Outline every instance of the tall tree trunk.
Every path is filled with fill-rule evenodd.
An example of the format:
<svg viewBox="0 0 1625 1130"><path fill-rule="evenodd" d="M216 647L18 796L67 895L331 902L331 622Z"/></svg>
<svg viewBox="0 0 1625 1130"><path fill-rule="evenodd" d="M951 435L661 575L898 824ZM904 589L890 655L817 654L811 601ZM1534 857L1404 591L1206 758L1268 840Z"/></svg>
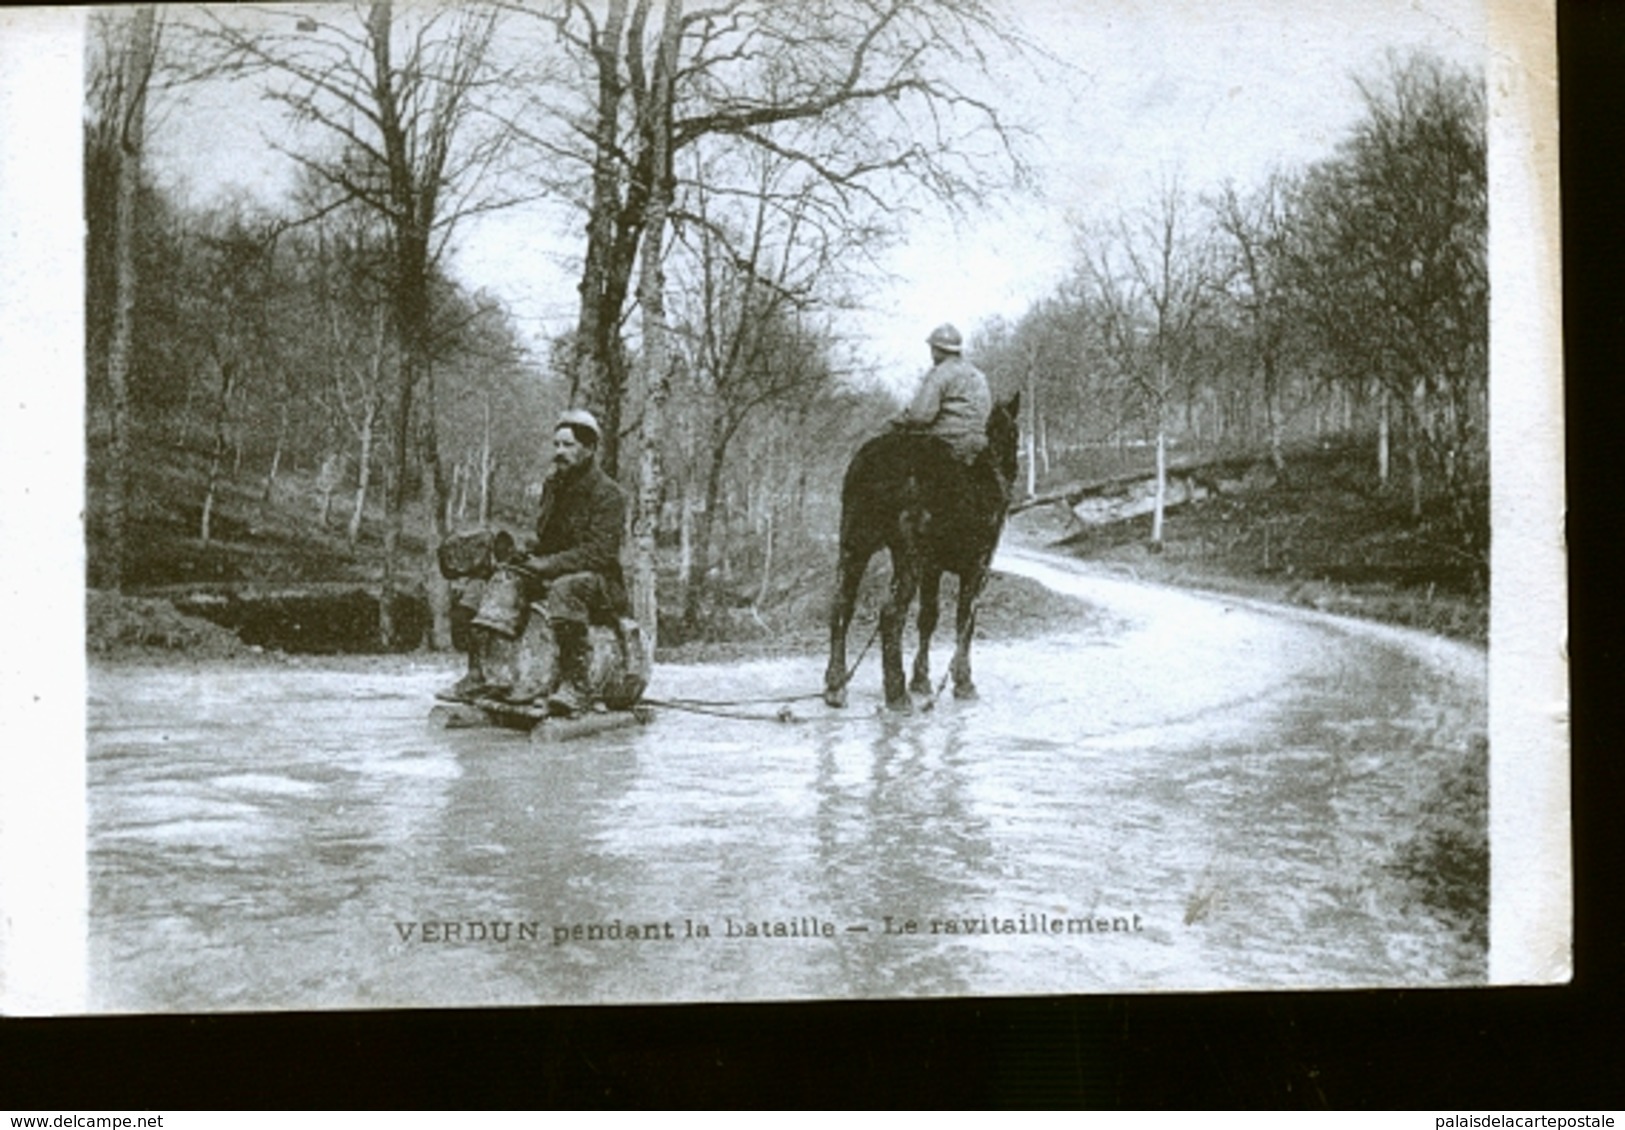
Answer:
<svg viewBox="0 0 1625 1130"><path fill-rule="evenodd" d="M398 363L389 409L389 452L384 486L386 494L379 624L381 647L393 649L397 636L394 612L402 577L399 555L405 524L405 500L410 432L414 359L409 355Z"/></svg>
<svg viewBox="0 0 1625 1130"><path fill-rule="evenodd" d="M329 522L331 513L333 496L341 482L343 465L342 456L336 452L330 452L322 458L317 478L317 487L321 500L319 514L320 525L325 532Z"/></svg>
<svg viewBox="0 0 1625 1130"><path fill-rule="evenodd" d="M581 302L572 364L570 402L585 404L596 412L604 430L599 456L601 466L612 478L618 475L620 410L624 381L618 354L619 327L614 324L621 308L612 295L625 296L626 280L612 278L617 269L612 257L617 241L617 215L620 211L618 126L624 86L619 71L627 0L609 0L602 31L595 46L598 86L598 101L594 130L593 192L588 217L588 240L580 288Z"/></svg>
<svg viewBox="0 0 1625 1130"><path fill-rule="evenodd" d="M219 363L220 373L220 390L215 412L214 440L208 472L200 523L199 539L204 546L210 545L212 516L226 453L229 446L228 425L229 402L234 383L236 363L228 360Z"/></svg>
<svg viewBox="0 0 1625 1130"><path fill-rule="evenodd" d="M386 651L395 645L395 594L400 587L400 555L401 535L406 529L406 444L410 441L411 391L410 364L401 361L390 401L390 450L384 476L384 576L379 588L379 643Z"/></svg>
<svg viewBox="0 0 1625 1130"><path fill-rule="evenodd" d="M680 589L684 593L685 605L685 621L687 614L687 602L689 589L693 582L694 541L693 500L689 486L685 483L679 506L679 556L678 577Z"/></svg>
<svg viewBox="0 0 1625 1130"><path fill-rule="evenodd" d="M633 612L649 640L658 640L658 610L656 594L656 546L663 471L660 458L670 361L664 299L663 240L674 187L671 165L672 98L682 0L667 0L645 119L653 173L643 235L639 301L643 314L642 370L644 399L641 418L638 508L634 527Z"/></svg>
<svg viewBox="0 0 1625 1130"><path fill-rule="evenodd" d="M346 534L349 545L355 548L360 535L372 473L374 435L378 406L374 398L368 402L363 414L359 430L357 484Z"/></svg>
<svg viewBox="0 0 1625 1130"><path fill-rule="evenodd" d="M288 428L288 410L287 397L285 393L278 401L278 425L273 454L267 474L263 495L263 502L272 502L276 486Z"/></svg>
<svg viewBox="0 0 1625 1130"><path fill-rule="evenodd" d="M438 551L448 535L447 519L450 507L450 489L439 452L433 365L425 365L423 373L423 391L419 403L419 453L428 490L424 502L428 515L424 570L431 621L431 647L435 650L450 650L452 646L450 584L438 569Z"/></svg>
<svg viewBox="0 0 1625 1130"><path fill-rule="evenodd" d="M125 532L130 492L129 477L131 438L129 391L138 282L135 247L144 148L146 95L155 53L155 8L148 3L134 9L122 69L121 128L118 132L119 158L114 239L115 279L114 311L107 361L111 432L107 471L106 548L101 570L103 584L115 590L123 590Z"/></svg>
<svg viewBox="0 0 1625 1130"><path fill-rule="evenodd" d="M1386 491L1390 478L1390 435L1391 419L1390 396L1386 388L1380 388L1379 393L1378 444L1378 481L1380 489Z"/></svg>
<svg viewBox="0 0 1625 1130"><path fill-rule="evenodd" d="M1424 484L1422 461L1426 436L1423 419L1426 391L1420 381L1414 385L1408 441L1409 464L1411 487L1411 512L1413 520L1420 520L1423 514Z"/></svg>
<svg viewBox="0 0 1625 1130"><path fill-rule="evenodd" d="M484 401L483 427L479 477L479 524L482 529L489 527L491 516L491 487L494 468L492 436L492 411L490 395L487 391Z"/></svg>
<svg viewBox="0 0 1625 1130"><path fill-rule="evenodd" d="M1405 433L1407 479L1410 504L1410 514L1413 520L1420 520L1423 512L1424 479L1422 465L1421 439L1414 421L1410 421Z"/></svg>
<svg viewBox="0 0 1625 1130"><path fill-rule="evenodd" d="M1273 351L1268 351L1263 359L1264 379L1264 404L1271 462L1277 473L1284 471L1285 467L1282 430L1278 402L1278 379L1277 362Z"/></svg>
<svg viewBox="0 0 1625 1130"><path fill-rule="evenodd" d="M1025 397L1028 405L1029 419L1025 437L1026 459L1026 493L1029 498L1036 496L1037 464L1037 433L1038 405L1035 374L1029 365Z"/></svg>
<svg viewBox="0 0 1625 1130"><path fill-rule="evenodd" d="M1040 465L1043 473L1047 476L1051 470L1051 455L1046 418L1044 414L1035 409L1037 441Z"/></svg>
<svg viewBox="0 0 1625 1130"><path fill-rule="evenodd" d="M764 555L760 582L754 604L759 610L769 596L771 586L772 570L774 559L775 530L774 511L770 502L765 517Z"/></svg>
<svg viewBox="0 0 1625 1130"><path fill-rule="evenodd" d="M1166 479L1167 461L1166 456L1168 371L1166 359L1158 358L1158 384L1159 392L1155 405L1157 433L1155 439L1155 489L1151 545L1154 551L1160 551L1162 547L1165 503L1166 499Z"/></svg>
<svg viewBox="0 0 1625 1130"><path fill-rule="evenodd" d="M1155 444L1156 459L1153 522L1151 541L1154 548L1160 549L1163 541L1164 516L1166 495L1167 470L1166 449L1166 429L1159 424Z"/></svg>
<svg viewBox="0 0 1625 1130"><path fill-rule="evenodd" d="M718 563L717 572L720 579L724 584L731 584L734 576L733 569L731 531L734 524L733 520L737 510L734 489L730 484L722 492L717 510L717 518L721 530L720 539L713 538L720 541L720 548L717 553Z"/></svg>
<svg viewBox="0 0 1625 1130"><path fill-rule="evenodd" d="M420 269L403 271L396 285L394 330L402 348L393 375L388 424L389 448L385 488L386 494L382 580L380 598L380 643L387 649L402 641L395 620L396 603L405 584L401 548L405 531L406 491L409 467L414 398L423 367L422 336L428 309L426 282L420 270L426 263L426 255L415 258Z"/></svg>
<svg viewBox="0 0 1625 1130"><path fill-rule="evenodd" d="M728 431L720 420L714 423L707 468L703 511L700 516L694 538L691 584L685 589L684 626L691 631L698 628L709 588L711 553L715 532L715 521L722 507L722 486L728 440Z"/></svg>
<svg viewBox="0 0 1625 1130"><path fill-rule="evenodd" d="M400 547L405 531L406 486L413 415L413 396L428 363L430 233L433 211L434 178L439 172L414 168L407 127L402 120L392 55L393 7L389 0L377 0L369 6L368 22L378 126L387 163L392 237L390 310L393 334L400 348L388 405L390 446L386 488L386 504L379 625L381 645L389 649L401 641L395 619L395 606L405 581Z"/></svg>

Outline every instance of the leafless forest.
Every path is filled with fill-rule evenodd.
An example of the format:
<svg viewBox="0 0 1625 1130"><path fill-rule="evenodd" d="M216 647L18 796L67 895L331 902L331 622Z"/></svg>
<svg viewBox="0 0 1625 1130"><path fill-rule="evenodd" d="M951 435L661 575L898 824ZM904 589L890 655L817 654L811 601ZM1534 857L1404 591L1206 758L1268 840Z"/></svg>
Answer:
<svg viewBox="0 0 1625 1130"><path fill-rule="evenodd" d="M396 619L403 595L427 601L430 643L448 645L447 596L430 562L448 532L488 521L524 526L543 470L549 420L567 402L590 406L610 427L604 459L635 501L629 561L640 619L688 635L825 585L841 466L893 406L890 394L851 365L846 317L879 270L877 255L921 211L972 214L992 195L1021 192L1037 162L1018 109L998 103L994 66L1055 61L979 0L842 0L838 3L553 1L534 4L106 9L91 17L84 112L89 584L125 592L192 581L254 579L253 542L273 527L308 551L307 582L362 577L377 593L385 643L417 642ZM1162 474L1172 461L1253 460L1285 475L1302 456L1336 442L1358 452L1366 488L1479 575L1487 569L1487 189L1482 78L1427 55L1399 54L1355 77L1364 115L1319 161L1248 184L1189 184L1176 176L1111 222L1071 225L1074 273L1022 317L973 326L968 352L1001 391L1022 390L1027 493L1133 471ZM277 203L227 198L199 208L160 186L148 145L202 88L231 86L276 103L294 125L296 188ZM502 302L447 270L448 248L485 214L540 205L574 207L578 313L572 328L537 348ZM1150 542L1178 542L1178 516L1164 518L1160 487Z"/></svg>

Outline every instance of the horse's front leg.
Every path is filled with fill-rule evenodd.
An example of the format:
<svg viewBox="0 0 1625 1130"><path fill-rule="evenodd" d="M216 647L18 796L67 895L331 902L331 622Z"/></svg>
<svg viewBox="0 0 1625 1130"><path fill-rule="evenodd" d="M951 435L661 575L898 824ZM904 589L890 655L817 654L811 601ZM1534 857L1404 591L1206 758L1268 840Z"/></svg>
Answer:
<svg viewBox="0 0 1625 1130"><path fill-rule="evenodd" d="M907 713L913 706L904 681L902 638L907 612L919 583L917 562L913 553L894 548L892 555L893 573L890 595L882 609L880 619L884 694L888 709Z"/></svg>
<svg viewBox="0 0 1625 1130"><path fill-rule="evenodd" d="M976 603L989 573L985 564L969 576L961 576L958 593L956 623L956 647L951 666L955 697L959 699L975 699L978 694L972 675L970 656L971 645L974 634Z"/></svg>
<svg viewBox="0 0 1625 1130"><path fill-rule="evenodd" d="M860 560L856 554L843 547L840 557L836 590L832 598L829 620L830 634L830 653L825 675L824 702L833 707L844 707L847 702L846 639L860 584L867 565L867 557Z"/></svg>
<svg viewBox="0 0 1625 1130"><path fill-rule="evenodd" d="M931 640L939 619L939 601L941 570L928 566L922 572L919 585L918 648L913 666L909 689L914 693L928 696L932 693L929 652Z"/></svg>

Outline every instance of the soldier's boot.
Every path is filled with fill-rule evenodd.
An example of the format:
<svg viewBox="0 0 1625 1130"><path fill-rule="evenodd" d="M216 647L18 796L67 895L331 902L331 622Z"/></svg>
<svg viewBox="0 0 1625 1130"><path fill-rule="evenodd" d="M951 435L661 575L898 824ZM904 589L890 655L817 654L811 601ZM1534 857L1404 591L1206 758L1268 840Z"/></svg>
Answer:
<svg viewBox="0 0 1625 1130"><path fill-rule="evenodd" d="M435 697L441 701L456 702L470 702L493 689L486 679L481 667L477 649L472 643L468 655L468 671L455 683L436 692Z"/></svg>
<svg viewBox="0 0 1625 1130"><path fill-rule="evenodd" d="M571 717L591 711L592 695L590 685L590 652L587 627L583 622L555 620L552 625L558 649L559 686L548 698L549 713L564 717Z"/></svg>

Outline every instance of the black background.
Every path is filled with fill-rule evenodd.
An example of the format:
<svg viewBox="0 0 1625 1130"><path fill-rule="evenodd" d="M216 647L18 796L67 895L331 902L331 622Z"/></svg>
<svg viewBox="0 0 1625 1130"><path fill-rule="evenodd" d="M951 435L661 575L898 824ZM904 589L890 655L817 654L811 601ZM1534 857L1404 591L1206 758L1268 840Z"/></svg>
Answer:
<svg viewBox="0 0 1625 1130"><path fill-rule="evenodd" d="M21 1110L250 1107L863 1106L1287 1107L1473 1109L1625 1107L1625 1055L1620 978L1625 939L1620 920L1621 684L1618 599L1620 495L1625 338L1617 278L1625 137L1625 3L1565 0L1559 4L1571 599L1576 940L1574 984L1551 988L727 1006L0 1021L0 1107Z"/></svg>

